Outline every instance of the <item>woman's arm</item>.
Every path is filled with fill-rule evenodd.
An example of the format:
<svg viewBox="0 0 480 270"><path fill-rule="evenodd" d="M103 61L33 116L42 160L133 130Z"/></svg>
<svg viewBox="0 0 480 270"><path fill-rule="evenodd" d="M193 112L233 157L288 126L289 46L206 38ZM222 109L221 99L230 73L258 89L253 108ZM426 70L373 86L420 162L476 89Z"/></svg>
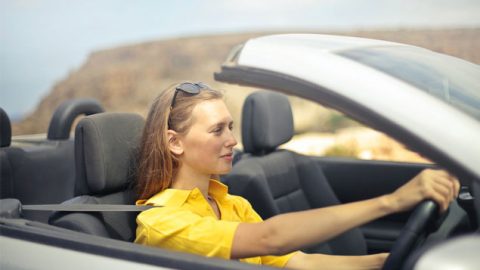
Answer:
<svg viewBox="0 0 480 270"><path fill-rule="evenodd" d="M325 241L345 231L380 217L394 212L386 196L383 196L378 198L352 203L316 209L298 212L289 213L276 216L259 223L241 223L238 227L235 234L232 249L232 258L239 258L263 255L281 255L317 243Z"/></svg>
<svg viewBox="0 0 480 270"><path fill-rule="evenodd" d="M266 255L281 255L317 243L325 241L353 228L378 218L392 213L409 209L425 199L432 199L438 203L442 210L446 210L450 202L457 196L459 188L459 181L444 171L432 170L424 170L410 181L398 189L394 193L363 201L299 212L289 213L276 216L259 223L241 223L238 227L235 234L232 247L231 258L241 258Z"/></svg>

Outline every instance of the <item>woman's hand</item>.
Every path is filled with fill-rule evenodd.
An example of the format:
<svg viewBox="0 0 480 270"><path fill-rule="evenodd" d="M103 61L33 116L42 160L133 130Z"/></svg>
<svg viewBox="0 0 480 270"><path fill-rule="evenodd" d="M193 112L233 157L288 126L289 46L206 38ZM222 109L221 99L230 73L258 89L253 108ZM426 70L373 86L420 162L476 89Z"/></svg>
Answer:
<svg viewBox="0 0 480 270"><path fill-rule="evenodd" d="M437 203L442 211L445 211L448 207L451 201L455 199L458 195L460 187L460 183L456 178L445 171L439 170L426 169L424 170L407 183L399 188L393 193L388 196L391 204L395 211L402 211L407 210L418 204L420 202L427 199L431 199Z"/></svg>

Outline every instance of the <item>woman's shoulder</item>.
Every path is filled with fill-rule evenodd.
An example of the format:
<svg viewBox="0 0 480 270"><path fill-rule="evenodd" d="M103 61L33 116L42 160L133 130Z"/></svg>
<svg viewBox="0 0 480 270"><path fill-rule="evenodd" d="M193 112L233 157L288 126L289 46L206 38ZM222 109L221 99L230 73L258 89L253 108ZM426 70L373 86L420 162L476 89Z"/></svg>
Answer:
<svg viewBox="0 0 480 270"><path fill-rule="evenodd" d="M137 216L137 223L142 223L145 225L152 224L156 224L160 222L166 222L178 219L184 220L186 215L187 216L194 214L183 207L182 207L187 199L190 192L188 191L169 189L163 191L158 193L147 200L140 200L135 203L138 205L149 205L153 206L152 208L142 212Z"/></svg>
<svg viewBox="0 0 480 270"><path fill-rule="evenodd" d="M166 226L166 224L172 224L177 226L180 223L188 223L195 219L199 219L199 216L193 212L178 206L157 206L142 212L138 214L136 220L138 225L142 225L146 227L157 227L157 225L162 224L162 226Z"/></svg>
<svg viewBox="0 0 480 270"><path fill-rule="evenodd" d="M229 194L227 194L227 198L232 204L235 208L244 209L252 209L252 206L248 200L241 196Z"/></svg>
<svg viewBox="0 0 480 270"><path fill-rule="evenodd" d="M147 210L141 212L137 215L137 219L143 220L147 221L151 219L153 220L161 218L164 218L174 214L179 211L179 207L165 206L153 206L153 207Z"/></svg>
<svg viewBox="0 0 480 270"><path fill-rule="evenodd" d="M159 192L150 198L146 200L137 200L135 205L142 205L163 206L179 206L183 205L188 198L191 192L190 190L167 189Z"/></svg>
<svg viewBox="0 0 480 270"><path fill-rule="evenodd" d="M261 217L258 215L248 200L243 197L235 195L230 195L229 193L228 198L230 196L233 207L234 210L243 222L258 222L262 221Z"/></svg>
<svg viewBox="0 0 480 270"><path fill-rule="evenodd" d="M228 200L232 201L233 203L242 204L246 204L250 205L250 202L249 204L248 200L241 196L237 195L235 195L228 193L226 196Z"/></svg>

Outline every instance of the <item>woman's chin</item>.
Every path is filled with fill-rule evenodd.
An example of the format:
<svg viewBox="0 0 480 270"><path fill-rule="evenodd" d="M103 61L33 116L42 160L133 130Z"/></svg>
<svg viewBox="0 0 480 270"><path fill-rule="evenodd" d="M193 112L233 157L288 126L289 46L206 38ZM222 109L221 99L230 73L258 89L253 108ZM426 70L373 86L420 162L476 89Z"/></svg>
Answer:
<svg viewBox="0 0 480 270"><path fill-rule="evenodd" d="M229 167L223 168L217 171L219 172L215 173L219 175L224 175L230 173L232 169L232 168L230 165Z"/></svg>

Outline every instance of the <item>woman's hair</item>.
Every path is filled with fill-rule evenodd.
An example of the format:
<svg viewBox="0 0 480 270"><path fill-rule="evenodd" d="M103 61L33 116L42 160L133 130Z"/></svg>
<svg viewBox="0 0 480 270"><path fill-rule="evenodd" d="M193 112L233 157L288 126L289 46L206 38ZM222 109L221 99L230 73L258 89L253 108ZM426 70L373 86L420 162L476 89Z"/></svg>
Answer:
<svg viewBox="0 0 480 270"><path fill-rule="evenodd" d="M161 92L158 97L154 100L147 117L141 141L138 158L138 170L136 176L137 191L140 199L147 199L159 192L170 187L173 179L177 172L180 164L178 157L171 153L168 146L167 130L171 129L181 134L187 133L192 123L192 111L197 104L203 101L223 98L223 94L216 90L208 88L202 90L197 94L189 94L175 88L179 85L174 85ZM176 91L178 91L173 108L171 108L172 100Z"/></svg>

